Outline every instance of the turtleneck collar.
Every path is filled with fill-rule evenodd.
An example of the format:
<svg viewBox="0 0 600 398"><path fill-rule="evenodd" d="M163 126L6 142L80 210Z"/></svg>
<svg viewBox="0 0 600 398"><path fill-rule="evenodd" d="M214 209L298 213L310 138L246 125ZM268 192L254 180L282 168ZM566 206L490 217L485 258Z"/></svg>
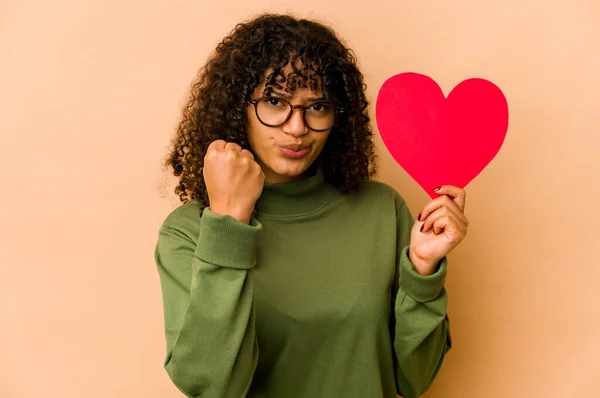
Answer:
<svg viewBox="0 0 600 398"><path fill-rule="evenodd" d="M285 216L299 215L308 213L321 207L332 200L339 192L335 186L325 181L324 174L320 166L314 175L301 180L291 182L275 184L265 184L261 195L256 204L256 209L259 214Z"/></svg>

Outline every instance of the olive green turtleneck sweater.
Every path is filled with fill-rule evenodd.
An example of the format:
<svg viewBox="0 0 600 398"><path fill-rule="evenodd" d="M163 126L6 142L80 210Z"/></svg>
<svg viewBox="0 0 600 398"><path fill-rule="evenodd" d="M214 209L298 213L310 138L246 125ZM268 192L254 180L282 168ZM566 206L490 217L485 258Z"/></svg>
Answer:
<svg viewBox="0 0 600 398"><path fill-rule="evenodd" d="M314 177L291 183L266 185L257 205L257 213L248 226L229 216L219 216L206 209L200 214L198 202L192 201L179 207L167 217L160 231L155 253L163 294L167 353L164 365L174 384L188 397L350 398L395 397L397 392L409 398L422 394L432 383L450 346L445 286L446 260L441 261L437 273L421 277L414 269L407 254L413 220L406 205L396 191L384 184L372 181L363 182L358 193L345 196L325 181L320 170Z"/></svg>

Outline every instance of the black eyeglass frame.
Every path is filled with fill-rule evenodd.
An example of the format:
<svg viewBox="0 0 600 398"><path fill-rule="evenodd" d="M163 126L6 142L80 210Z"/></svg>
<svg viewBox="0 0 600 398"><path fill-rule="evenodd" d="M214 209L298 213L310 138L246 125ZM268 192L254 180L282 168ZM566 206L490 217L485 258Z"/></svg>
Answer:
<svg viewBox="0 0 600 398"><path fill-rule="evenodd" d="M278 97L268 96L254 99L249 99L248 102L254 105L256 115L259 121L264 125L268 127L280 127L286 124L294 113L295 109L302 109L302 114L303 120L307 127L311 130L317 132L324 132L332 129L336 124L337 114L344 112L342 111L336 111L334 105L331 101L317 101L308 105L293 105L285 99ZM274 99L284 102L288 104L290 108L290 112L283 122L275 125L268 124L263 121L260 117L258 113L258 105L260 101ZM306 120L306 110L316 104L326 104L331 105L334 109L334 119L332 125L324 129L313 129Z"/></svg>

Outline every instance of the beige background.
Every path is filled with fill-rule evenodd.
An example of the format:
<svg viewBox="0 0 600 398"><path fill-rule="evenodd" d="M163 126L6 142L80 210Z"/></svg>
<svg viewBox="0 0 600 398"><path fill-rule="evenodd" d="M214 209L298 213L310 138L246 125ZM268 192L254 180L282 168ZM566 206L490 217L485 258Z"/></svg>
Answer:
<svg viewBox="0 0 600 398"><path fill-rule="evenodd" d="M268 1L82 1L1 0L0 5L0 172L2 191L0 198L0 317L0 397L28 397L180 397L162 368L164 346L160 286L152 256L157 230L164 217L177 203L173 195L160 197L160 166L193 75L212 49L237 22L261 11L289 11L329 21L356 51L374 103L379 86L393 74L413 70L433 76L447 93L462 80L473 76L491 79L505 91L511 110L510 128L504 147L491 165L467 189L471 230L466 240L450 257L449 288L454 347L428 397L600 397L600 323L598 249L600 234L599 185L600 159L600 2L594 0L425 1L421 0L319 1L286 2L285 8ZM378 139L381 172L378 178L399 189L416 215L429 197L395 164Z"/></svg>

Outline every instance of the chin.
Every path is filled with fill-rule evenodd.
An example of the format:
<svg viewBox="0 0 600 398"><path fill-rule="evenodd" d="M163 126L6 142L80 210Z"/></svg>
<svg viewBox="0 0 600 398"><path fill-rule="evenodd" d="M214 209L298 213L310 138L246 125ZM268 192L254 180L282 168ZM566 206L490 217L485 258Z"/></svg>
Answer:
<svg viewBox="0 0 600 398"><path fill-rule="evenodd" d="M293 177L297 177L301 175L305 172L308 167L305 167L304 162L297 162L297 164L281 164L282 162L271 169L276 173L283 176Z"/></svg>
<svg viewBox="0 0 600 398"><path fill-rule="evenodd" d="M305 161L300 161L284 159L280 159L272 164L266 164L267 167L273 171L276 175L289 178L291 180L295 179L303 175L311 165Z"/></svg>

